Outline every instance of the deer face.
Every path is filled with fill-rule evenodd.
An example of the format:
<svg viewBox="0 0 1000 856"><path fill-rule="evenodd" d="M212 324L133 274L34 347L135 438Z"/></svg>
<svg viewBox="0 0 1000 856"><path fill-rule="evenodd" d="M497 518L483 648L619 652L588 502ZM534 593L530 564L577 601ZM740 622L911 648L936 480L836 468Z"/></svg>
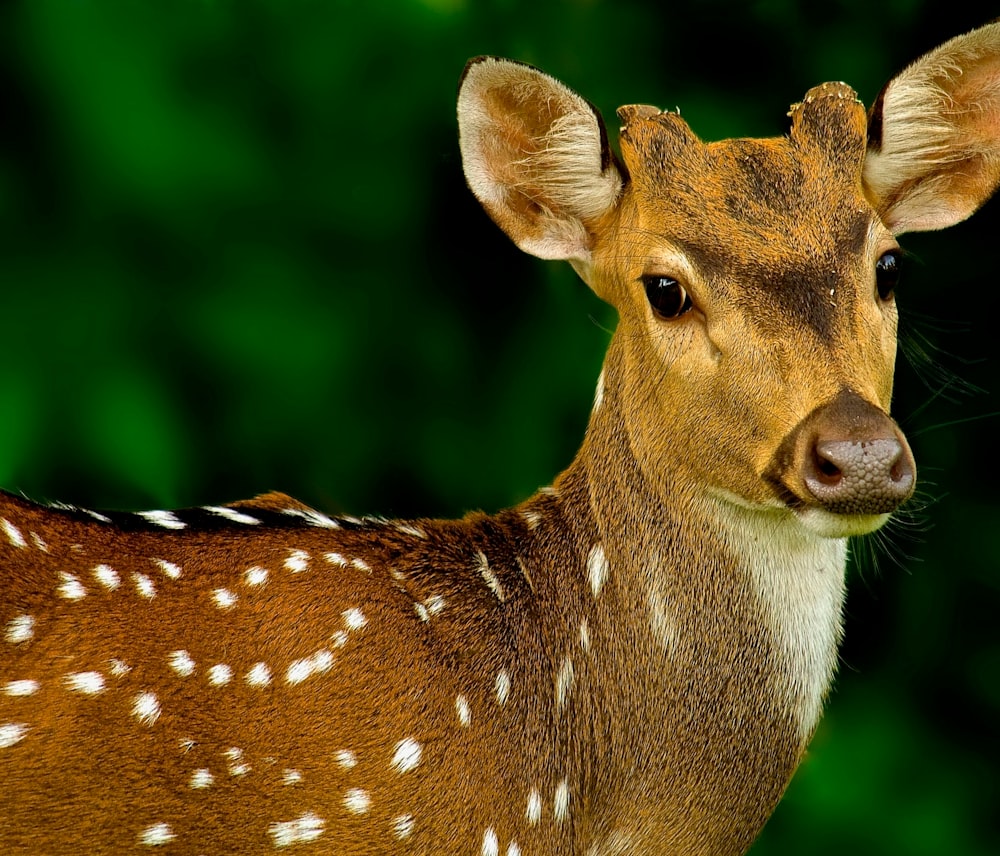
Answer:
<svg viewBox="0 0 1000 856"><path fill-rule="evenodd" d="M702 143L677 115L642 107L622 107L621 149L629 177L613 224L595 246L591 283L620 310L619 344L627 365L624 415L632 443L646 471L667 478L680 466L716 495L754 506L794 509L808 525L826 534L854 534L875 528L913 490L913 463L902 435L887 416L892 389L897 317L890 281L898 245L865 196L862 179L867 130L864 109L843 85L816 88L795 109L789 138ZM849 462L824 459L818 444L841 441L882 444L873 460Z"/></svg>

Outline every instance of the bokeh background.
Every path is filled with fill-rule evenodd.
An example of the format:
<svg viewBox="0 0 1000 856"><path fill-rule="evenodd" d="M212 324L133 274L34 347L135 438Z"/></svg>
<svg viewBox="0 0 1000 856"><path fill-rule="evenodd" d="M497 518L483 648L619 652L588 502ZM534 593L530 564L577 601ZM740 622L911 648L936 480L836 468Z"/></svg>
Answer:
<svg viewBox="0 0 1000 856"><path fill-rule="evenodd" d="M784 133L787 106L818 81L846 79L869 104L886 78L919 53L985 20L962 4L937 0L758 0L660 3L637 0L400 0L396 2L24 0L0 5L0 485L42 499L130 509L223 502L278 488L329 512L448 515L516 503L569 462L582 435L613 315L563 266L525 258L493 227L464 187L456 143L453 96L465 59L484 52L539 64L612 115L618 103L676 105L704 138ZM1000 503L997 498L1000 354L993 307L1000 278L997 244L1000 202L950 232L905 237L912 256L898 294L911 361L900 358L895 409L915 448L923 493L904 523L856 547L840 678L813 747L753 854L997 854L1000 850Z"/></svg>

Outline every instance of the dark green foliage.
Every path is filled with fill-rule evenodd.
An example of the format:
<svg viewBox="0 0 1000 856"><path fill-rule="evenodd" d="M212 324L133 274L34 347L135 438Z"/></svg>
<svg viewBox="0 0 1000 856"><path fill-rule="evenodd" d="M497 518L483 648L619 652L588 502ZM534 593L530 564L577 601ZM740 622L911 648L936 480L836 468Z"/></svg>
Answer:
<svg viewBox="0 0 1000 856"><path fill-rule="evenodd" d="M23 0L0 8L0 83L4 113L0 155L0 485L38 497L100 507L140 508L222 502L277 488L330 512L450 515L517 502L567 464L580 440L613 315L563 267L523 257L490 222L464 187L457 150L454 102L458 75L470 55L495 52L540 65L599 105L614 131L613 109L624 101L676 106L704 138L782 134L788 105L821 80L846 79L869 104L887 77L921 52L984 20L956 3L777 0L688 2L401 0L397 2L114 2ZM919 514L855 549L864 555L853 580L841 677L809 756L753 854L993 854L1000 850L1000 739L1000 507L993 456L1000 427L1000 342L991 308L1000 274L996 245L1000 205L995 201L972 220L946 233L905 237L911 256L897 291L907 339L977 389L971 393L933 365L899 363L896 414L913 443L922 479Z"/></svg>

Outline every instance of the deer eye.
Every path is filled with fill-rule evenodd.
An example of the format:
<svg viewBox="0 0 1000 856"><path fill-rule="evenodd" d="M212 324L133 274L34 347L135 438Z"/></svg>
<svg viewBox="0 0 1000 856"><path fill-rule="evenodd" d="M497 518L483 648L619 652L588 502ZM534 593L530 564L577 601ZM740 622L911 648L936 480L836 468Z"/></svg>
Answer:
<svg viewBox="0 0 1000 856"><path fill-rule="evenodd" d="M659 275L644 275L641 279L644 285L648 300L655 313L661 318L667 320L676 319L689 311L693 305L688 294L678 281L670 277Z"/></svg>
<svg viewBox="0 0 1000 856"><path fill-rule="evenodd" d="M883 254L878 260L875 267L876 285L879 296L884 302L891 299L900 277L901 269L901 259L899 251L890 251Z"/></svg>

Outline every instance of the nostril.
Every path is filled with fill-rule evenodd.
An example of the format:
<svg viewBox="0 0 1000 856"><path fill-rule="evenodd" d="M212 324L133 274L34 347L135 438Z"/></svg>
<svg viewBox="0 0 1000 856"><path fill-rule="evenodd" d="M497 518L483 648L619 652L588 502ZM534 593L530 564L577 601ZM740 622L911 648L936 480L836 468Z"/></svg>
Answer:
<svg viewBox="0 0 1000 856"><path fill-rule="evenodd" d="M835 485L840 482L843 477L843 472L838 464L834 462L831 458L824 455L821 449L814 447L814 463L817 474L822 482L829 485Z"/></svg>

